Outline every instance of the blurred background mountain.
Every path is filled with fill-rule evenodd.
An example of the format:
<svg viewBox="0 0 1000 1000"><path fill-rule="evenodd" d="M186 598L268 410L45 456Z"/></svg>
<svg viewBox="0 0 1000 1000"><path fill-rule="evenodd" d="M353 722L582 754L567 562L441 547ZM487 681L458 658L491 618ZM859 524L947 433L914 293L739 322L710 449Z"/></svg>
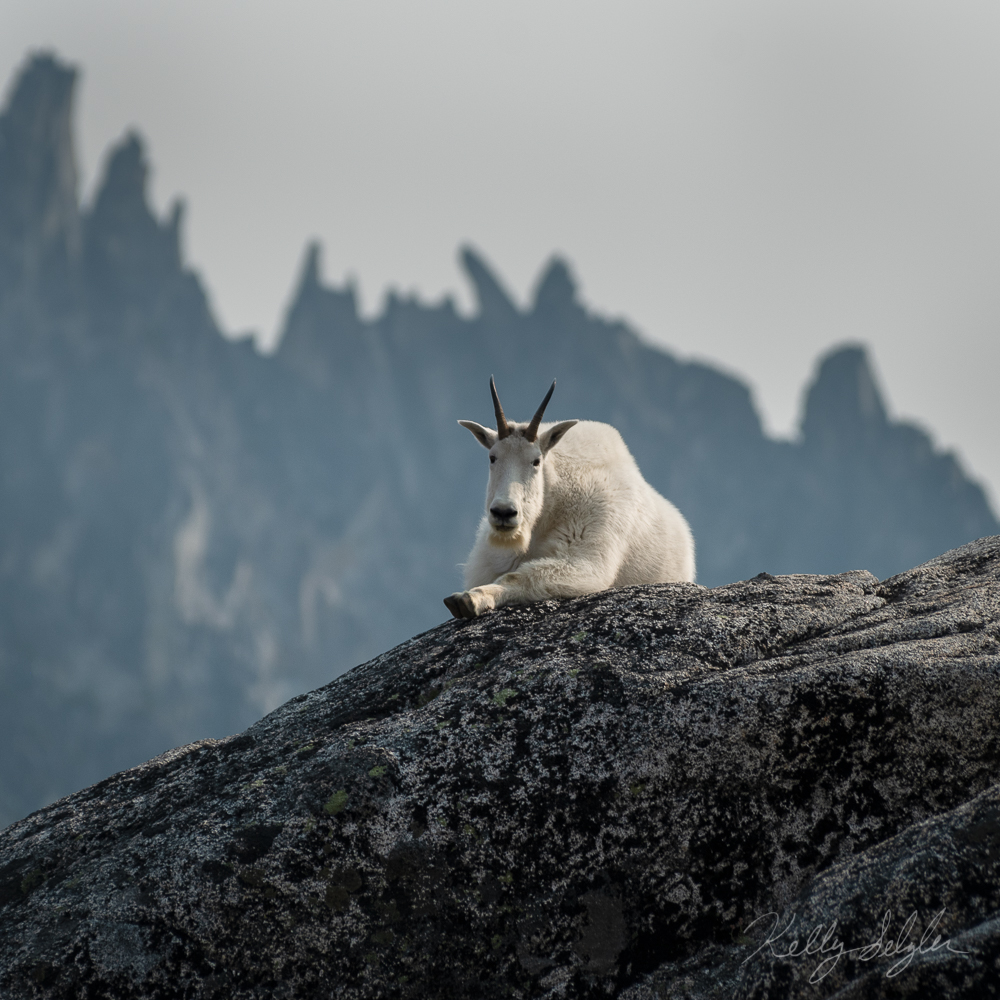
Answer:
<svg viewBox="0 0 1000 1000"><path fill-rule="evenodd" d="M185 267L179 248L181 205L160 220L150 211L143 142L131 133L111 152L93 205L80 206L71 127L75 72L50 56L37 56L25 66L0 120L0 827L63 794L188 740L234 733L286 699L445 619L442 597L455 589L479 518L486 477L484 455L455 419L493 420L487 380L494 373L508 414L526 419L554 376L560 381L549 416L604 420L619 427L648 480L682 509L697 536L699 581L710 586L757 574L869 569L882 578L1000 527L980 487L917 426L889 420L863 347L848 345L822 358L807 396L800 436L794 443L766 437L746 384L705 364L682 362L581 306L567 263L552 259L527 310L518 309L483 257L467 247L461 259L478 301L478 313L465 319L453 306L391 296L376 319L361 319L353 290L323 285L318 247L309 248L277 351L264 357L250 341L225 340L213 320L199 278Z"/></svg>

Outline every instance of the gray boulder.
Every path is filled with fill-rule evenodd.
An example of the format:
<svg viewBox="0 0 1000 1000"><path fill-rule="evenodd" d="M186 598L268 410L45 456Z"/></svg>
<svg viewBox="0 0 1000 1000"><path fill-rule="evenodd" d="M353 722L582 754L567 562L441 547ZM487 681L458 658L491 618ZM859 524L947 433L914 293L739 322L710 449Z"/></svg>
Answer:
<svg viewBox="0 0 1000 1000"><path fill-rule="evenodd" d="M1000 536L974 542L882 583L864 571L830 576L761 576L729 586L657 585L508 609L468 622L449 621L277 710L238 736L184 746L64 799L0 832L0 996L7 997L631 997L982 997L1000 989Z"/></svg>

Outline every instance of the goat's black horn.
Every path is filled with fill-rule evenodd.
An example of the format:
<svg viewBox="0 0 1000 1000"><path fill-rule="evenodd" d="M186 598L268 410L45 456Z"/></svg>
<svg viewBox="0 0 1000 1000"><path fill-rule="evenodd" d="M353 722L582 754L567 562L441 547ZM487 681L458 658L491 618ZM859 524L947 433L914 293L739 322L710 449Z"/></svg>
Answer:
<svg viewBox="0 0 1000 1000"><path fill-rule="evenodd" d="M552 396L556 383L555 378L542 402L524 433L525 438L531 442L535 441L540 424L545 410Z"/></svg>
<svg viewBox="0 0 1000 1000"><path fill-rule="evenodd" d="M501 404L499 400L493 377L492 375L489 383L495 411L497 426L498 438L502 439L506 437L510 434L510 429Z"/></svg>

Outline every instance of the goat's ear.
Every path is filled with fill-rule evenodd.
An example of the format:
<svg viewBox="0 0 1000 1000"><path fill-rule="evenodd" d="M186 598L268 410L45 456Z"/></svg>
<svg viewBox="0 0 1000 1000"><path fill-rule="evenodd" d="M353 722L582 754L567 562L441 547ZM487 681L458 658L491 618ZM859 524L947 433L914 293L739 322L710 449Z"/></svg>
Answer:
<svg viewBox="0 0 1000 1000"><path fill-rule="evenodd" d="M498 435L497 431L479 424L473 421L459 420L458 423L470 431L485 448L490 449L498 441Z"/></svg>
<svg viewBox="0 0 1000 1000"><path fill-rule="evenodd" d="M539 446L544 455L561 440L565 433L579 422L578 420L568 420L557 423L540 435L539 440Z"/></svg>

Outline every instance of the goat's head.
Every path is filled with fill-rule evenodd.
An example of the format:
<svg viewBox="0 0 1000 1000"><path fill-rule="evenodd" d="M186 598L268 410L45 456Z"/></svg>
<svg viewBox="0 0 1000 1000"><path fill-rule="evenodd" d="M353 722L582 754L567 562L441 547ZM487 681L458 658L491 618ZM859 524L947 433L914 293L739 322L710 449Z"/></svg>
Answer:
<svg viewBox="0 0 1000 1000"><path fill-rule="evenodd" d="M546 456L568 430L579 421L573 420L559 422L539 433L542 416L555 388L555 380L531 421L525 424L511 422L506 419L491 376L490 386L497 422L496 430L465 420L459 420L489 452L490 465L486 504L491 544L526 551L530 542L532 529L542 510L544 499L545 467Z"/></svg>

